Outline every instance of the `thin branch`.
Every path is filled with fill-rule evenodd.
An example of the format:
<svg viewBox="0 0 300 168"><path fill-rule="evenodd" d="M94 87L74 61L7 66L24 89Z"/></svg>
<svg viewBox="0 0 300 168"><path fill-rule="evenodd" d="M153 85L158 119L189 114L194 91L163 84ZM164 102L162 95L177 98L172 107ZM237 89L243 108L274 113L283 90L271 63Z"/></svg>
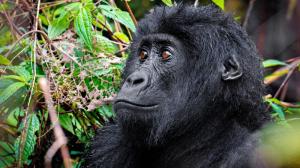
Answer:
<svg viewBox="0 0 300 168"><path fill-rule="evenodd" d="M133 21L136 27L137 25L137 21L129 5L127 0L123 1L125 2L125 6L130 15L130 16Z"/></svg>
<svg viewBox="0 0 300 168"><path fill-rule="evenodd" d="M124 47L122 50L120 50L114 53L114 55L117 55L126 51L129 49L129 46Z"/></svg>
<svg viewBox="0 0 300 168"><path fill-rule="evenodd" d="M248 9L247 10L246 16L243 24L243 28L246 29L247 27L248 21L250 17L254 4L256 0L250 0Z"/></svg>
<svg viewBox="0 0 300 168"><path fill-rule="evenodd" d="M61 154L64 162L64 166L67 168L71 168L72 166L68 148L67 145L67 139L59 123L58 117L56 113L56 111L54 107L50 92L50 87L47 80L45 78L41 78L39 81L40 88L42 89L43 93L47 106L51 122L54 127L53 129L54 131L55 138L56 140L48 150L45 156L45 165L47 168L51 168L51 162L53 157L59 148L61 149Z"/></svg>
<svg viewBox="0 0 300 168"><path fill-rule="evenodd" d="M290 70L287 75L286 77L277 91L274 96L274 98L277 98L279 95L281 91L287 83L291 77L291 76L296 69L297 69L298 65L299 64L295 64Z"/></svg>

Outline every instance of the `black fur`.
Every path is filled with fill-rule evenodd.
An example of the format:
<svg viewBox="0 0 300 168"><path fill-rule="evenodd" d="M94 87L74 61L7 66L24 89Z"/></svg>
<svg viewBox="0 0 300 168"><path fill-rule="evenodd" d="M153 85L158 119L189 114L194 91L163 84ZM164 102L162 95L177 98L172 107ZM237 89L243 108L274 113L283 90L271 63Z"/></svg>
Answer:
<svg viewBox="0 0 300 168"><path fill-rule="evenodd" d="M117 168L178 168L239 167L243 168L259 166L254 155L258 139L255 132L270 118L265 111L262 98L264 89L261 62L255 47L244 30L230 16L225 14L219 9L213 6L197 7L180 5L176 7L157 7L143 19L139 22L131 48L131 55L128 59L123 75L124 82L113 107L117 114L116 123L108 125L99 130L92 143L91 148L86 158L86 167ZM241 68L242 75L234 80L222 80L222 75L227 71L236 71L235 66L229 60L234 57ZM160 56L161 46L161 40L174 48L170 60L162 61ZM139 60L139 54L144 46L150 55L144 60ZM127 104L132 101L136 104Z"/></svg>

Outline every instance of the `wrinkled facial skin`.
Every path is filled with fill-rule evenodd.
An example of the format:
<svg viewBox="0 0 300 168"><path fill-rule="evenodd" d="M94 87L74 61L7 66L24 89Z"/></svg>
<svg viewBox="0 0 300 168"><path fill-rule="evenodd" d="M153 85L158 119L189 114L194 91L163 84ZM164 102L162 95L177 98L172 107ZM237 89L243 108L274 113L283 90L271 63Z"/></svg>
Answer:
<svg viewBox="0 0 300 168"><path fill-rule="evenodd" d="M161 115L162 111L166 111L167 104L171 103L175 93L179 93L177 89L183 81L181 79L186 58L184 56L182 43L173 36L165 34L151 34L153 35L143 37L138 43L136 52L132 53L128 60L123 76L123 84L114 104L114 109L119 116L126 116L131 122L130 116L137 118L141 120L153 119L154 116Z"/></svg>

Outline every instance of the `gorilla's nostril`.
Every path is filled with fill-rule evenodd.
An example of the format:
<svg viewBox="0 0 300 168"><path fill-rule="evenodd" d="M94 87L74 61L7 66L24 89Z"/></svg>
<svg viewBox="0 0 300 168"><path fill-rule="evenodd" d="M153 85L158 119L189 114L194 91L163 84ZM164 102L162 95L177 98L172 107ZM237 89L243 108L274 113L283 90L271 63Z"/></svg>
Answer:
<svg viewBox="0 0 300 168"><path fill-rule="evenodd" d="M140 78L135 80L131 83L134 85L137 85L143 83L144 81L144 79L142 78Z"/></svg>
<svg viewBox="0 0 300 168"><path fill-rule="evenodd" d="M148 79L146 74L144 72L138 71L139 72L135 72L129 76L126 80L126 84L128 85L125 85L131 89L140 89L144 88L147 84Z"/></svg>

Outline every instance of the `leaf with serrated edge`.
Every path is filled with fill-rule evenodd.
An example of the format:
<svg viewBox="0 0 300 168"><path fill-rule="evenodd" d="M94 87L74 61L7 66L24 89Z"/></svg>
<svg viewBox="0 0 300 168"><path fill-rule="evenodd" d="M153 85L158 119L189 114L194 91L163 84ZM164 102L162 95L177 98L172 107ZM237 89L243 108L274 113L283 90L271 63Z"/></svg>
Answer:
<svg viewBox="0 0 300 168"><path fill-rule="evenodd" d="M21 149L21 143L20 139L22 134L16 139L14 147L15 147L15 153L17 160L21 160L22 163L27 163L29 156L31 156L31 155L34 150L36 144L36 140L37 138L35 134L39 129L40 128L40 124L36 114L30 114L27 119L28 119L27 124L28 124L25 130L23 127L23 131L25 131L25 135L23 139L22 137L23 144L24 142L23 149Z"/></svg>
<svg viewBox="0 0 300 168"><path fill-rule="evenodd" d="M75 19L74 25L76 32L79 36L82 39L89 50L92 50L93 47L92 42L92 37L91 33L92 29L92 22L90 10L89 10L85 8L81 8L79 13L77 17Z"/></svg>

